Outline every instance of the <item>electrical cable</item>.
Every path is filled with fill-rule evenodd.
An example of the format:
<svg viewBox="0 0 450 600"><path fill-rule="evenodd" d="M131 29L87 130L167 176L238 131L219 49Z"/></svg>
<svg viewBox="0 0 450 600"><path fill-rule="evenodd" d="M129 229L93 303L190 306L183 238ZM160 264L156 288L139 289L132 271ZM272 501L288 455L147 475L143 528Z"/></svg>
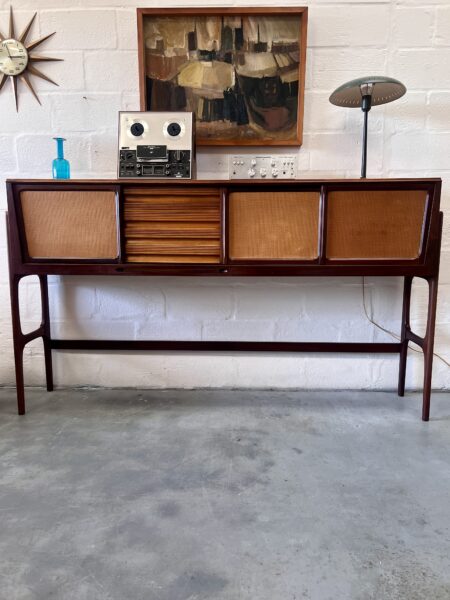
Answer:
<svg viewBox="0 0 450 600"><path fill-rule="evenodd" d="M366 305L365 277L363 275L362 280L362 299L363 307L365 315L369 322L382 331L386 333L396 340L401 341L401 337L389 330L384 327L375 321L369 314ZM437 353L433 352L434 356L439 359L446 365L450 368L450 364L447 360ZM420 350L408 346L411 350L417 353L422 354Z"/></svg>

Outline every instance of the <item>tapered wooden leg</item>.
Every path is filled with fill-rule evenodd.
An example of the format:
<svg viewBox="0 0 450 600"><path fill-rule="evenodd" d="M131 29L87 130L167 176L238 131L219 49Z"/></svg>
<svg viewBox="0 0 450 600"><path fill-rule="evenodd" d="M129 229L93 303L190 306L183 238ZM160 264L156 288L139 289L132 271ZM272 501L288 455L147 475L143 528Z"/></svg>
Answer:
<svg viewBox="0 0 450 600"><path fill-rule="evenodd" d="M25 414L25 399L24 384L23 361L23 356L24 344L20 321L19 290L19 286L21 277L17 276L11 276L10 281L11 309L12 317L15 368L17 401L19 415Z"/></svg>
<svg viewBox="0 0 450 600"><path fill-rule="evenodd" d="M25 413L25 395L24 384L23 361L23 347L19 348L15 345L14 349L15 365L16 387L18 414L23 416Z"/></svg>
<svg viewBox="0 0 450 600"><path fill-rule="evenodd" d="M429 297L428 312L426 332L423 345L424 359L424 378L423 397L422 420L429 421L432 377L432 372L434 345L435 324L436 316L437 297L438 287L438 276L427 279L429 287Z"/></svg>
<svg viewBox="0 0 450 600"><path fill-rule="evenodd" d="M41 294L42 318L41 326L43 331L42 339L43 340L45 364L46 380L47 391L53 391L53 380L52 357L50 342L51 337L49 307L48 286L47 276L45 275L39 275Z"/></svg>
<svg viewBox="0 0 450 600"><path fill-rule="evenodd" d="M403 303L401 329L401 345L399 367L398 392L398 396L404 396L407 359L408 347L409 341L407 338L407 332L410 327L410 313L411 293L413 277L406 276L404 280Z"/></svg>

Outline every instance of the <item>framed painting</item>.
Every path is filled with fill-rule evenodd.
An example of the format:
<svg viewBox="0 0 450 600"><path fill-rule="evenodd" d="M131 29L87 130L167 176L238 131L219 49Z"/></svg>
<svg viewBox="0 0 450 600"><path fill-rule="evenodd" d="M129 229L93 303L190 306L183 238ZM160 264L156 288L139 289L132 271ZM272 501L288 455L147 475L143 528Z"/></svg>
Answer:
<svg viewBox="0 0 450 600"><path fill-rule="evenodd" d="M201 8L137 9L140 93L141 111L192 111L196 118L196 136L198 145L300 146L302 141L306 55L307 7L269 8Z"/></svg>

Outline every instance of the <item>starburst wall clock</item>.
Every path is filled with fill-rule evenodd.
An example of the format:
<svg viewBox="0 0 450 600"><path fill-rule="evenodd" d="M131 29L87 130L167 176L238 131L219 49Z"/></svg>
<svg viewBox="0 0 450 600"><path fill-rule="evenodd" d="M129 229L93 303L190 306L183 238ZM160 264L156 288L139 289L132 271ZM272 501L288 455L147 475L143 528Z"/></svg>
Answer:
<svg viewBox="0 0 450 600"><path fill-rule="evenodd" d="M29 74L45 80L55 85L59 85L36 68L34 63L40 62L57 61L64 60L56 58L32 54L32 51L46 40L53 36L55 32L46 35L32 42L27 43L27 38L37 13L35 13L21 34L16 37L13 12L11 6L10 11L8 36L5 36L0 30L0 91L2 90L7 80L10 80L12 86L17 112L19 107L18 94L18 80L25 84L40 105L41 103L37 94L30 80Z"/></svg>

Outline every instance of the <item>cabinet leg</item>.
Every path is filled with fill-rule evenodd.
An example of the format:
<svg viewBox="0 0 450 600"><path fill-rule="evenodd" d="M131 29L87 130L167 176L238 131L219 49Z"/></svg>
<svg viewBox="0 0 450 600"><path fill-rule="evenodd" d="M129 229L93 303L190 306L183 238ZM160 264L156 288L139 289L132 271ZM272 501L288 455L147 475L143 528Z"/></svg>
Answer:
<svg viewBox="0 0 450 600"><path fill-rule="evenodd" d="M404 279L403 303L401 329L401 345L399 365L398 394L400 396L404 396L408 346L409 341L407 338L407 332L410 327L410 312L411 294L413 277L406 276Z"/></svg>
<svg viewBox="0 0 450 600"><path fill-rule="evenodd" d="M430 409L431 390L432 378L432 372L434 345L435 324L436 316L437 297L438 287L438 276L427 279L429 287L429 298L427 324L423 347L424 357L424 378L423 397L422 420L429 421Z"/></svg>
<svg viewBox="0 0 450 600"><path fill-rule="evenodd" d="M23 348L15 347L14 351L15 365L16 387L18 414L23 416L25 413L25 396L24 383L23 360Z"/></svg>
<svg viewBox="0 0 450 600"><path fill-rule="evenodd" d="M24 343L20 320L19 291L19 286L21 277L17 276L12 276L10 280L11 310L13 331L16 386L18 412L19 416L25 414L25 399L24 384L23 357Z"/></svg>
<svg viewBox="0 0 450 600"><path fill-rule="evenodd" d="M48 284L47 275L39 275L41 294L42 318L41 326L44 334L42 336L44 349L45 367L47 391L53 391L53 379L52 356L50 341L51 337L49 307Z"/></svg>

